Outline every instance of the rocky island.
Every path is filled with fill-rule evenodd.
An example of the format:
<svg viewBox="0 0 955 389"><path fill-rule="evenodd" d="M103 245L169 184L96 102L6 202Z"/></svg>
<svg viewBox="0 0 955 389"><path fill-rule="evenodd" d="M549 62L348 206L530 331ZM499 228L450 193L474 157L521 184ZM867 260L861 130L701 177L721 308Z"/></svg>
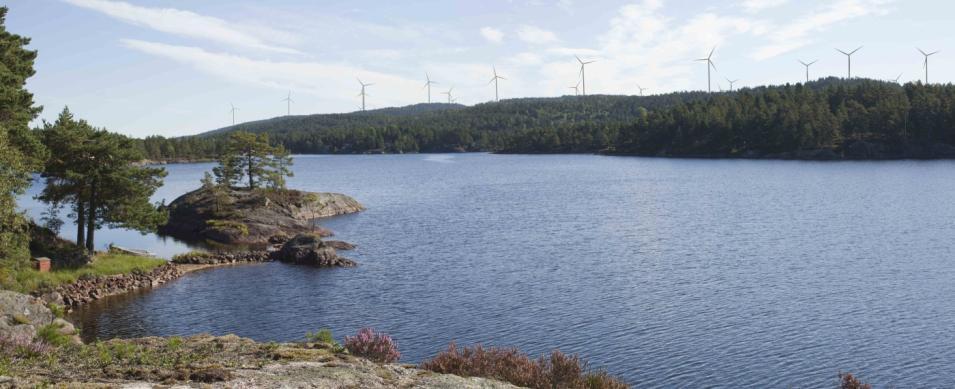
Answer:
<svg viewBox="0 0 955 389"><path fill-rule="evenodd" d="M344 194L309 192L289 189L271 190L255 190L204 186L178 198L168 205L169 221L160 228L160 232L184 240L204 240L227 245L239 245L262 246L275 242L283 236L287 238L303 232L311 232L324 237L331 236L331 231L314 225L310 222L315 219L359 212L365 209L358 201Z"/></svg>

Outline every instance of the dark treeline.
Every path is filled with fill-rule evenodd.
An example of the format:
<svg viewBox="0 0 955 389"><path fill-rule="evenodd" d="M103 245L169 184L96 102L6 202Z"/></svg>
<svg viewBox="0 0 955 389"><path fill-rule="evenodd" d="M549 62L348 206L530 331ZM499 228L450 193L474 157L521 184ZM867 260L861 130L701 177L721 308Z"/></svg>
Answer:
<svg viewBox="0 0 955 389"><path fill-rule="evenodd" d="M720 93L687 92L644 97L604 95L514 99L468 107L444 104L427 104L365 112L282 117L229 127L196 136L169 139L152 137L142 140L143 151L150 159L214 158L222 147L226 133L235 130L269 133L271 141L294 153L387 153L476 151L536 153L606 153L683 156L790 156L806 150L826 150L836 158L849 146L863 144L869 157L890 156L950 156L955 148L941 146L955 144L955 85L898 84L865 79L847 80L828 78L806 84L791 84Z"/></svg>

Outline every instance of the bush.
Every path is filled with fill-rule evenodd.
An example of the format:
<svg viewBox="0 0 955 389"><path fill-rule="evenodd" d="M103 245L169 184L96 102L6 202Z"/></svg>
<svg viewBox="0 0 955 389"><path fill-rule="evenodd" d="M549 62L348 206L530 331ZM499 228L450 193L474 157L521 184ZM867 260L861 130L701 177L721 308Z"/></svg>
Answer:
<svg viewBox="0 0 955 389"><path fill-rule="evenodd" d="M54 346L61 346L69 344L72 342L71 337L62 333L59 325L52 323L39 328L37 331L36 337L44 343Z"/></svg>
<svg viewBox="0 0 955 389"><path fill-rule="evenodd" d="M436 372L463 376L482 377L500 380L519 386L541 389L562 388L618 389L629 388L627 384L603 371L588 371L586 364L582 362L577 355L566 355L555 349L548 357L542 356L535 361L515 348L485 348L480 345L460 349L452 342L447 349L432 359L421 364L420 368Z"/></svg>
<svg viewBox="0 0 955 389"><path fill-rule="evenodd" d="M357 335L353 337L349 336L345 336L345 347L351 354L369 359L376 362L385 363L397 362L400 358L400 353L397 348L397 344L389 335L382 333L376 333L372 328L363 328L358 331Z"/></svg>
<svg viewBox="0 0 955 389"><path fill-rule="evenodd" d="M0 355L12 357L31 358L47 354L52 351L52 347L48 344L37 341L26 335L18 335L4 334L0 336Z"/></svg>
<svg viewBox="0 0 955 389"><path fill-rule="evenodd" d="M339 353L345 350L334 338L330 329L324 328L315 333L310 332L306 334L306 340L307 342L324 344L330 346L334 352Z"/></svg>

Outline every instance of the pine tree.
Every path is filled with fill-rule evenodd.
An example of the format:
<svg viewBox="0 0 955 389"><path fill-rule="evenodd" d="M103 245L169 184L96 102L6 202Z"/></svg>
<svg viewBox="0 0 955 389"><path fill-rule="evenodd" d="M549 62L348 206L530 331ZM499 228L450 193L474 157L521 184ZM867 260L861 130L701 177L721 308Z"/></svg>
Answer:
<svg viewBox="0 0 955 389"><path fill-rule="evenodd" d="M152 231L165 221L166 216L159 206L150 202L150 197L162 184L162 179L166 173L164 169L135 165L144 158L132 139L100 129L96 129L83 120L76 120L66 107L53 124L47 123L40 132L51 155L44 168L43 175L46 179L46 185L39 198L47 203L71 204L77 227L77 244L85 246L89 252L95 249L95 232L104 225L146 231Z"/></svg>
<svg viewBox="0 0 955 389"><path fill-rule="evenodd" d="M16 196L22 193L29 186L31 172L37 170L45 154L43 147L32 135L28 127L30 121L37 116L42 108L33 106L33 95L25 89L26 80L34 74L33 66L37 53L25 48L30 42L29 38L22 37L8 32L5 27L6 7L0 7L0 260L25 260L28 256L27 246L28 240L26 219L16 206Z"/></svg>
<svg viewBox="0 0 955 389"><path fill-rule="evenodd" d="M268 139L268 135L263 133L258 135L246 132L238 131L230 134L225 149L218 159L219 165L214 170L217 181L221 184L235 187L241 185L243 181L247 180L249 190L264 187L272 189L280 189L285 187L285 177L292 177L290 168L292 161L287 151L281 146L271 146Z"/></svg>

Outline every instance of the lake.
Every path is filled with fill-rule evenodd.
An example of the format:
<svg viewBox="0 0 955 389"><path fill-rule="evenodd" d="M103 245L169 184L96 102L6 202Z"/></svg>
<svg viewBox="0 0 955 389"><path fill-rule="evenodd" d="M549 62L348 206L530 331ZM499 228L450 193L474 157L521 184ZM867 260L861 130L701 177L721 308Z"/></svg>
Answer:
<svg viewBox="0 0 955 389"><path fill-rule="evenodd" d="M361 264L355 269L317 269L273 263L231 267L194 273L151 291L103 300L80 310L75 316L88 334L100 338L230 332L262 341L300 340L308 332L330 327L338 339L368 325L395 336L405 362L421 362L450 343L515 346L536 356L553 348L580 354L596 367L603 367L638 387L835 387L838 371L851 371L880 386L937 387L955 384L955 252L955 161L834 162L666 159L569 155L544 156L455 154L443 155L297 156L290 188L348 193L367 206L367 212L325 220L321 223L360 248L343 254ZM100 242L149 249L167 256L190 249L183 242L130 232L107 230L96 234ZM168 165L169 175L157 198L169 200L196 187L210 164Z"/></svg>

